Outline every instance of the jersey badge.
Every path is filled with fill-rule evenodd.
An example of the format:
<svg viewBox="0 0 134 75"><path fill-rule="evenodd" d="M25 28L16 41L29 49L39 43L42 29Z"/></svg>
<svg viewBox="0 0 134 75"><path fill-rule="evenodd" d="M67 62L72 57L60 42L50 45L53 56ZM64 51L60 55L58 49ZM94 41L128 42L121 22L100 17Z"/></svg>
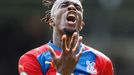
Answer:
<svg viewBox="0 0 134 75"><path fill-rule="evenodd" d="M94 68L95 64L94 62L86 61L87 67L87 72L91 73L92 74L97 74L97 70Z"/></svg>

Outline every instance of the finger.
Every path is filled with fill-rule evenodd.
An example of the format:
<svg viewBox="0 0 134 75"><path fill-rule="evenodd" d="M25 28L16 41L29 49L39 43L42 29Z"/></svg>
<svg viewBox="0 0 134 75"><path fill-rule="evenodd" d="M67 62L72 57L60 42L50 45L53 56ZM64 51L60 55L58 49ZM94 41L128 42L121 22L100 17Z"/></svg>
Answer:
<svg viewBox="0 0 134 75"><path fill-rule="evenodd" d="M53 59L57 58L58 58L58 57L54 51L54 49L50 46L48 46L48 50L49 49L52 56L52 58L55 58Z"/></svg>
<svg viewBox="0 0 134 75"><path fill-rule="evenodd" d="M79 52L76 56L76 61L78 61L81 56L84 49L84 46L82 46Z"/></svg>
<svg viewBox="0 0 134 75"><path fill-rule="evenodd" d="M64 35L62 37L62 49L64 54L68 49L67 48L67 42L66 44L67 37L68 36Z"/></svg>
<svg viewBox="0 0 134 75"><path fill-rule="evenodd" d="M78 33L76 32L74 32L71 39L69 47L69 48L71 52L74 47L76 43L75 40L77 39Z"/></svg>
<svg viewBox="0 0 134 75"><path fill-rule="evenodd" d="M82 41L83 37L81 35L78 39L78 40L74 48L73 47L73 52L76 53Z"/></svg>

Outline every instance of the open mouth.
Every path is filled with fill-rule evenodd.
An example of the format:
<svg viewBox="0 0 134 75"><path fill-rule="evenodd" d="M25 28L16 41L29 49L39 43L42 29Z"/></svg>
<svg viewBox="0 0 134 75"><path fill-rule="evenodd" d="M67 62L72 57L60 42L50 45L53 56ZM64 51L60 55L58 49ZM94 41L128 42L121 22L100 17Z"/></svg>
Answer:
<svg viewBox="0 0 134 75"><path fill-rule="evenodd" d="M76 19L75 15L73 14L69 14L67 17L67 21L70 23L75 23Z"/></svg>

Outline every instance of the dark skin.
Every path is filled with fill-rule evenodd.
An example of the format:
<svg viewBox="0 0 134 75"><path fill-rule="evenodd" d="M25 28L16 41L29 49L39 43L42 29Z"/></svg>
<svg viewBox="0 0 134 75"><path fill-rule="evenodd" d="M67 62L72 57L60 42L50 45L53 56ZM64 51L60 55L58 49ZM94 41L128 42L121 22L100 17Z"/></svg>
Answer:
<svg viewBox="0 0 134 75"><path fill-rule="evenodd" d="M82 55L83 48L82 46L80 50L77 54L77 51L79 47L82 40L82 36L79 35L79 33L83 27L84 26L83 17L83 11L82 6L79 0L58 0L55 4L51 11L51 22L48 24L53 27L53 43L57 46L61 48L62 48L62 52L60 56L57 56L52 47L48 47L51 52L51 56L52 55L55 66L58 72L64 75L69 75L73 72L78 61L81 55Z"/></svg>

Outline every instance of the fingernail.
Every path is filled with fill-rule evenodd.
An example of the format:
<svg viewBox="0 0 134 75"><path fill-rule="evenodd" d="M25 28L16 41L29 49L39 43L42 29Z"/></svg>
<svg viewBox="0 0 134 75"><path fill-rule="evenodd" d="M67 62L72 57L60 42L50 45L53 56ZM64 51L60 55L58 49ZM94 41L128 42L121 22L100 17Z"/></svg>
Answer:
<svg viewBox="0 0 134 75"><path fill-rule="evenodd" d="M84 38L81 36L78 38L81 40Z"/></svg>
<svg viewBox="0 0 134 75"><path fill-rule="evenodd" d="M77 35L77 31L76 33L75 31L73 35Z"/></svg>
<svg viewBox="0 0 134 75"><path fill-rule="evenodd" d="M66 37L66 35L63 35L62 38L63 41Z"/></svg>

